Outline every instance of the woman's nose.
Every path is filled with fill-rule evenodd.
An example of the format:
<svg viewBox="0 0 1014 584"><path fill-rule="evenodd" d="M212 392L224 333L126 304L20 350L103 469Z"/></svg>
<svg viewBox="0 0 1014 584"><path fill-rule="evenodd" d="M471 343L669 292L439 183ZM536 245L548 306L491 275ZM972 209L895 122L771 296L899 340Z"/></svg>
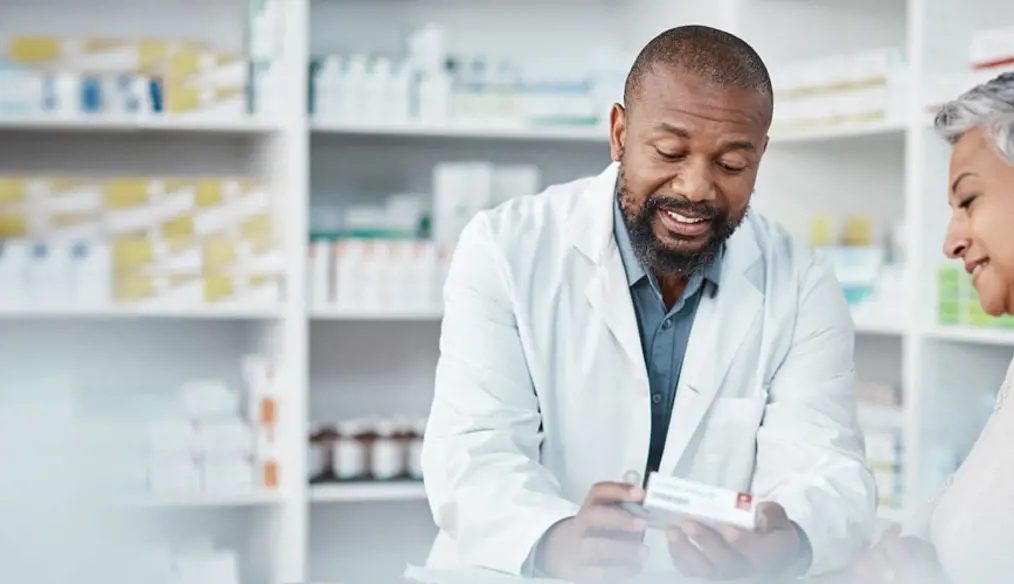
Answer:
<svg viewBox="0 0 1014 584"><path fill-rule="evenodd" d="M967 251L970 245L970 239L961 232L961 230L953 219L949 224L944 244L944 252L946 256L953 259L962 257Z"/></svg>

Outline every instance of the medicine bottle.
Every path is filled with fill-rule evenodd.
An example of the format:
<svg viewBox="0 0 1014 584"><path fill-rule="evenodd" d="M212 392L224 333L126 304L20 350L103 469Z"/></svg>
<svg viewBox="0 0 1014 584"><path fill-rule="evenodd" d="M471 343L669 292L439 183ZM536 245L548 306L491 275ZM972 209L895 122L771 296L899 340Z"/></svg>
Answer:
<svg viewBox="0 0 1014 584"><path fill-rule="evenodd" d="M333 448L333 461L334 477L338 480L342 481L359 480L367 477L368 471L367 465L368 459L368 445L365 439L366 430L360 420L348 420L339 424L337 430L338 435Z"/></svg>
<svg viewBox="0 0 1014 584"><path fill-rule="evenodd" d="M308 478L312 484L334 480L335 476L334 451L339 435L337 429L333 426L323 426L312 433L309 439L310 443L308 465Z"/></svg>
<svg viewBox="0 0 1014 584"><path fill-rule="evenodd" d="M392 420L379 420L374 428L375 436L371 451L371 471L374 479L383 481L396 479L404 475L404 449L397 437L397 426Z"/></svg>
<svg viewBox="0 0 1014 584"><path fill-rule="evenodd" d="M422 480L423 476L422 469L422 452L423 440L426 424L426 419L422 418L413 422L407 449L407 472L410 479L417 480Z"/></svg>

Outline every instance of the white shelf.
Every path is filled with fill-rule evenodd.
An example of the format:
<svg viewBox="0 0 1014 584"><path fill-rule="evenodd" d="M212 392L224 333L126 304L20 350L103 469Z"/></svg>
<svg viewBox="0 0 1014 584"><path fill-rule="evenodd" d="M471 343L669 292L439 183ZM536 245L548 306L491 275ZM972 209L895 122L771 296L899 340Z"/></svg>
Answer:
<svg viewBox="0 0 1014 584"><path fill-rule="evenodd" d="M216 493L191 493L151 495L135 498L130 501L130 506L136 508L152 509L217 508L268 506L281 503L284 499L283 493L265 491L263 492Z"/></svg>
<svg viewBox="0 0 1014 584"><path fill-rule="evenodd" d="M1014 348L1014 330L988 327L958 326L937 325L928 329L925 333L927 337L936 340L985 345L1010 346Z"/></svg>
<svg viewBox="0 0 1014 584"><path fill-rule="evenodd" d="M563 126L559 127L545 126L519 127L506 127L458 124L443 125L405 124L396 125L314 122L311 127L315 133L340 135L361 136L417 137L463 139L543 141L584 142L607 144L609 131L607 127Z"/></svg>
<svg viewBox="0 0 1014 584"><path fill-rule="evenodd" d="M868 137L897 135L895 136L902 137L907 128L906 122L876 122L865 124L845 124L838 126L830 126L801 130L772 130L771 145L831 141Z"/></svg>
<svg viewBox="0 0 1014 584"><path fill-rule="evenodd" d="M280 318L282 314L282 307L239 307L217 306L171 307L117 307L81 308L52 306L50 307L28 307L24 308L0 307L0 319L9 320L100 319L123 319L148 318L194 320L264 320Z"/></svg>
<svg viewBox="0 0 1014 584"><path fill-rule="evenodd" d="M83 115L72 117L50 117L0 118L0 131L77 132L110 132L115 133L134 132L197 133L220 134L264 134L274 132L280 129L280 125L257 118L209 119L165 116L123 117L112 117L100 115Z"/></svg>
<svg viewBox="0 0 1014 584"><path fill-rule="evenodd" d="M875 429L900 429L904 428L905 414L904 410L899 407L888 406L864 403L860 402L858 405L858 411L860 423L864 428Z"/></svg>
<svg viewBox="0 0 1014 584"><path fill-rule="evenodd" d="M385 483L374 482L316 485L310 488L310 501L316 503L363 502L401 501L425 500L425 494L424 485L420 482L406 482Z"/></svg>
<svg viewBox="0 0 1014 584"><path fill-rule="evenodd" d="M506 126L489 126L469 124L434 125L416 124L372 124L313 122L311 127L315 133L357 136L376 136L478 139L494 140L567 141L608 143L608 127L564 126L559 127L547 126L516 127ZM828 141L869 136L902 135L907 127L904 123L888 122L823 127L806 130L773 132L772 144Z"/></svg>
<svg viewBox="0 0 1014 584"><path fill-rule="evenodd" d="M884 522L897 523L904 521L907 517L906 512L902 509L890 507L880 507L877 511L877 517Z"/></svg>
<svg viewBox="0 0 1014 584"><path fill-rule="evenodd" d="M861 319L855 320L855 330L858 335L883 336L900 336L905 334L906 328L903 324L891 322L876 323L871 320Z"/></svg>
<svg viewBox="0 0 1014 584"><path fill-rule="evenodd" d="M323 321L438 321L442 318L443 308L403 309L377 309L319 309L311 311L312 319Z"/></svg>

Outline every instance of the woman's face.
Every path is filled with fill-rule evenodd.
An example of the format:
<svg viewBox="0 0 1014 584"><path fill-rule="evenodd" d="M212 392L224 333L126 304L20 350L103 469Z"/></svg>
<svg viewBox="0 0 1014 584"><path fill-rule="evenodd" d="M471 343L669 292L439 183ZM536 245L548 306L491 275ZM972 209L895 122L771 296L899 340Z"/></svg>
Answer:
<svg viewBox="0 0 1014 584"><path fill-rule="evenodd" d="M972 275L972 282L979 294L982 307L990 315L996 316L1006 313L1014 313L1014 166L1000 157L982 129L977 128L964 134L956 144L951 155L949 201L952 211L945 242L945 252L949 257L962 259L966 270Z"/></svg>

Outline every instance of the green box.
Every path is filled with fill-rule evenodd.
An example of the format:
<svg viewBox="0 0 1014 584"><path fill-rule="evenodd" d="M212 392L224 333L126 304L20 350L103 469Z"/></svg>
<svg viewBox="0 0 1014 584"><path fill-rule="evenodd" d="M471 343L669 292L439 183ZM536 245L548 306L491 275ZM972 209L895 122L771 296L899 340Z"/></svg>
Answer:
<svg viewBox="0 0 1014 584"><path fill-rule="evenodd" d="M960 269L954 266L943 266L938 269L938 282L940 285L951 284L957 284L959 281L961 273L962 273Z"/></svg>

